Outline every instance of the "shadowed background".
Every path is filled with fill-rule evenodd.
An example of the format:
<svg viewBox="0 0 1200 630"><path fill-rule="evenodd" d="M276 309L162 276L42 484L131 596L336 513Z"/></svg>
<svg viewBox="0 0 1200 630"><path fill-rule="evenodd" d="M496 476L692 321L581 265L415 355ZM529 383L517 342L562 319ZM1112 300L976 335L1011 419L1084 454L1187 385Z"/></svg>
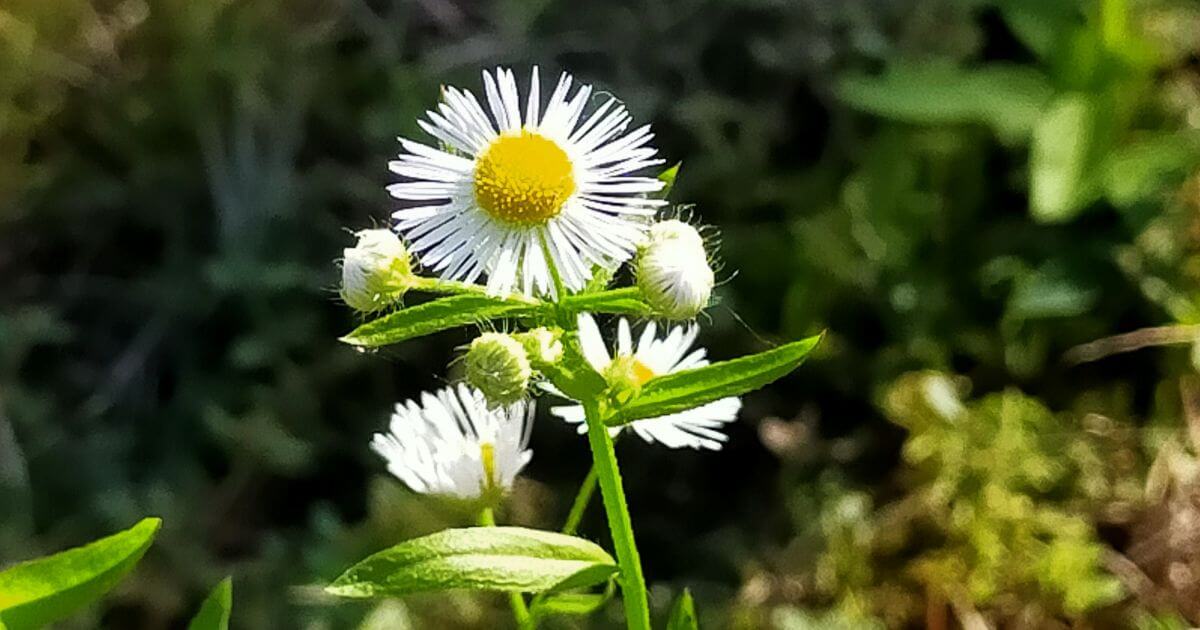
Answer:
<svg viewBox="0 0 1200 630"><path fill-rule="evenodd" d="M81 543L157 514L165 527L133 577L70 628L179 628L217 580L234 575L234 628L494 628L510 623L502 598L467 593L374 604L329 601L317 589L357 559L402 539L471 520L462 507L410 494L366 447L395 402L454 379L444 368L472 330L441 334L368 355L336 342L356 321L336 299L337 259L356 229L388 224L387 162L446 83L480 91L480 68L510 64L522 78L536 62L546 78L563 69L624 99L636 120L653 123L661 156L684 164L673 197L721 233L722 282L700 338L714 358L729 358L827 329L820 351L791 377L750 396L723 452L678 452L630 440L619 447L657 616L683 586L693 590L705 628L966 627L1180 627L1200 621L1200 491L1195 486L1200 394L1192 345L1200 319L1200 178L1200 9L1185 0L624 0L619 2L414 0L6 0L0 13L0 566ZM554 529L587 469L587 444L568 427L544 415L534 428L534 458L505 512L507 521ZM615 603L587 621L556 620L550 627L618 627ZM582 534L608 545L598 501L585 519Z"/></svg>

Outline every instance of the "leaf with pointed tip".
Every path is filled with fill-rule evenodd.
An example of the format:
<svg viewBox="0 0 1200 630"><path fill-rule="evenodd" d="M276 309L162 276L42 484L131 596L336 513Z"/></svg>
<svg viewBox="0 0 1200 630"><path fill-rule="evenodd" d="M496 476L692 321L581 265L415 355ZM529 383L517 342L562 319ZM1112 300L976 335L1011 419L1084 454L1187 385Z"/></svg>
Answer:
<svg viewBox="0 0 1200 630"><path fill-rule="evenodd" d="M660 173L656 178L664 183L664 187L656 193L656 197L660 199L667 199L673 188L682 164L682 162L678 162Z"/></svg>
<svg viewBox="0 0 1200 630"><path fill-rule="evenodd" d="M706 366L672 373L652 379L645 384L638 395L626 405L617 410L609 424L617 425L644 418L652 418L682 411L731 396L737 396L760 388L791 372L803 362L821 339L821 334L760 353L728 361L714 363Z"/></svg>
<svg viewBox="0 0 1200 630"><path fill-rule="evenodd" d="M685 588L684 590L674 602L668 621L666 630L698 630L698 622L694 607L694 603L689 590Z"/></svg>
<svg viewBox="0 0 1200 630"><path fill-rule="evenodd" d="M188 630L228 630L232 604L232 579L227 577L216 586L203 603L199 611L189 624Z"/></svg>
<svg viewBox="0 0 1200 630"><path fill-rule="evenodd" d="M346 344L363 347L377 347L392 344L452 328L480 323L495 319L528 315L536 311L539 306L523 302L480 295L456 295L435 300L391 313L362 325L341 339Z"/></svg>
<svg viewBox="0 0 1200 630"><path fill-rule="evenodd" d="M617 570L614 560L601 547L583 539L557 533L514 527L476 527L447 530L405 542L371 556L349 569L325 589L333 595L354 598L387 597L423 592L463 589L521 592L538 592L550 590L566 582L573 588L585 587L608 580Z"/></svg>
<svg viewBox="0 0 1200 630"><path fill-rule="evenodd" d="M11 630L38 628L68 616L103 595L134 567L149 547L161 525L159 518L147 518L125 531L64 552L18 564L0 573L0 624Z"/></svg>

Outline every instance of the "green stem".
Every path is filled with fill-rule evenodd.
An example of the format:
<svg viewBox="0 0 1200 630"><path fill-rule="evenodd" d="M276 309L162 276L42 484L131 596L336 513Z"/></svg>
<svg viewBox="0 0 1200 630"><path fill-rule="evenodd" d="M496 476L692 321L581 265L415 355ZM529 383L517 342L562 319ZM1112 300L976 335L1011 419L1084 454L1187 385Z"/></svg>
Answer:
<svg viewBox="0 0 1200 630"><path fill-rule="evenodd" d="M511 608L519 630L527 630L535 627L524 599L521 593L512 592L508 594ZM492 507L484 507L481 511L478 519L479 525L487 527L495 527L496 523Z"/></svg>
<svg viewBox="0 0 1200 630"><path fill-rule="evenodd" d="M568 535L574 535L597 486L598 477L595 465L592 465L575 498L565 523L561 532Z"/></svg>
<svg viewBox="0 0 1200 630"><path fill-rule="evenodd" d="M649 607L646 588L613 444L598 404L594 401L584 401L589 442L619 566L628 630L650 630Z"/></svg>

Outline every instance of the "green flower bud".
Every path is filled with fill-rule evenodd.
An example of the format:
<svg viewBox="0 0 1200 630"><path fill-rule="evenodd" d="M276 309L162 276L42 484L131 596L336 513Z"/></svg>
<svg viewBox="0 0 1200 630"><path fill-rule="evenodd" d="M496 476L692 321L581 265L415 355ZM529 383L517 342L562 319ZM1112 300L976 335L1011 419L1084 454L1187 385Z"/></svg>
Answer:
<svg viewBox="0 0 1200 630"><path fill-rule="evenodd" d="M342 283L340 294L344 302L355 310L366 313L378 311L399 300L411 284L413 278L408 250L394 232L384 229L374 229L356 232L357 242L354 248L345 248L342 266Z"/></svg>
<svg viewBox="0 0 1200 630"><path fill-rule="evenodd" d="M692 319L708 304L715 281L714 273L709 264L702 237L692 225L676 220L667 220L651 226L648 240L639 250L636 265L637 283L646 302L663 318L675 320Z"/></svg>
<svg viewBox="0 0 1200 630"><path fill-rule="evenodd" d="M472 341L465 357L466 380L472 386L482 392L489 402L496 405L506 405L514 403L524 398L532 375L532 370L527 352L521 343L508 334L497 333L485 333Z"/></svg>
<svg viewBox="0 0 1200 630"><path fill-rule="evenodd" d="M557 332L544 327L540 327L513 336L523 345L533 367L540 369L544 366L556 364L563 357L563 348Z"/></svg>

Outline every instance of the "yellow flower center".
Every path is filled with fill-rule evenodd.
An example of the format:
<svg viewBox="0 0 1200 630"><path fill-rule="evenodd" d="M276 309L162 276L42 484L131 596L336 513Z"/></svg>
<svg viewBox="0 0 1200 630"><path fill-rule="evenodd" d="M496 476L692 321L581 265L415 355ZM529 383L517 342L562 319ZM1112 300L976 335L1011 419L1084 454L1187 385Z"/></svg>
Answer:
<svg viewBox="0 0 1200 630"><path fill-rule="evenodd" d="M633 358L631 368L631 372L639 386L643 385L656 376L652 369L651 369L638 359Z"/></svg>
<svg viewBox="0 0 1200 630"><path fill-rule="evenodd" d="M523 130L519 132L502 135L493 141L478 158L474 174L474 192L477 203L493 218L506 223L520 225L541 225L558 215L566 201L575 190L572 165L566 154L556 143L532 131Z"/></svg>
<svg viewBox="0 0 1200 630"><path fill-rule="evenodd" d="M619 384L628 387L639 388L657 375L651 368L634 356L617 356L606 371L606 377L610 383Z"/></svg>
<svg viewBox="0 0 1200 630"><path fill-rule="evenodd" d="M497 486L494 446L493 444L486 442L480 445L481 461L484 473L483 488L484 491L493 491Z"/></svg>

